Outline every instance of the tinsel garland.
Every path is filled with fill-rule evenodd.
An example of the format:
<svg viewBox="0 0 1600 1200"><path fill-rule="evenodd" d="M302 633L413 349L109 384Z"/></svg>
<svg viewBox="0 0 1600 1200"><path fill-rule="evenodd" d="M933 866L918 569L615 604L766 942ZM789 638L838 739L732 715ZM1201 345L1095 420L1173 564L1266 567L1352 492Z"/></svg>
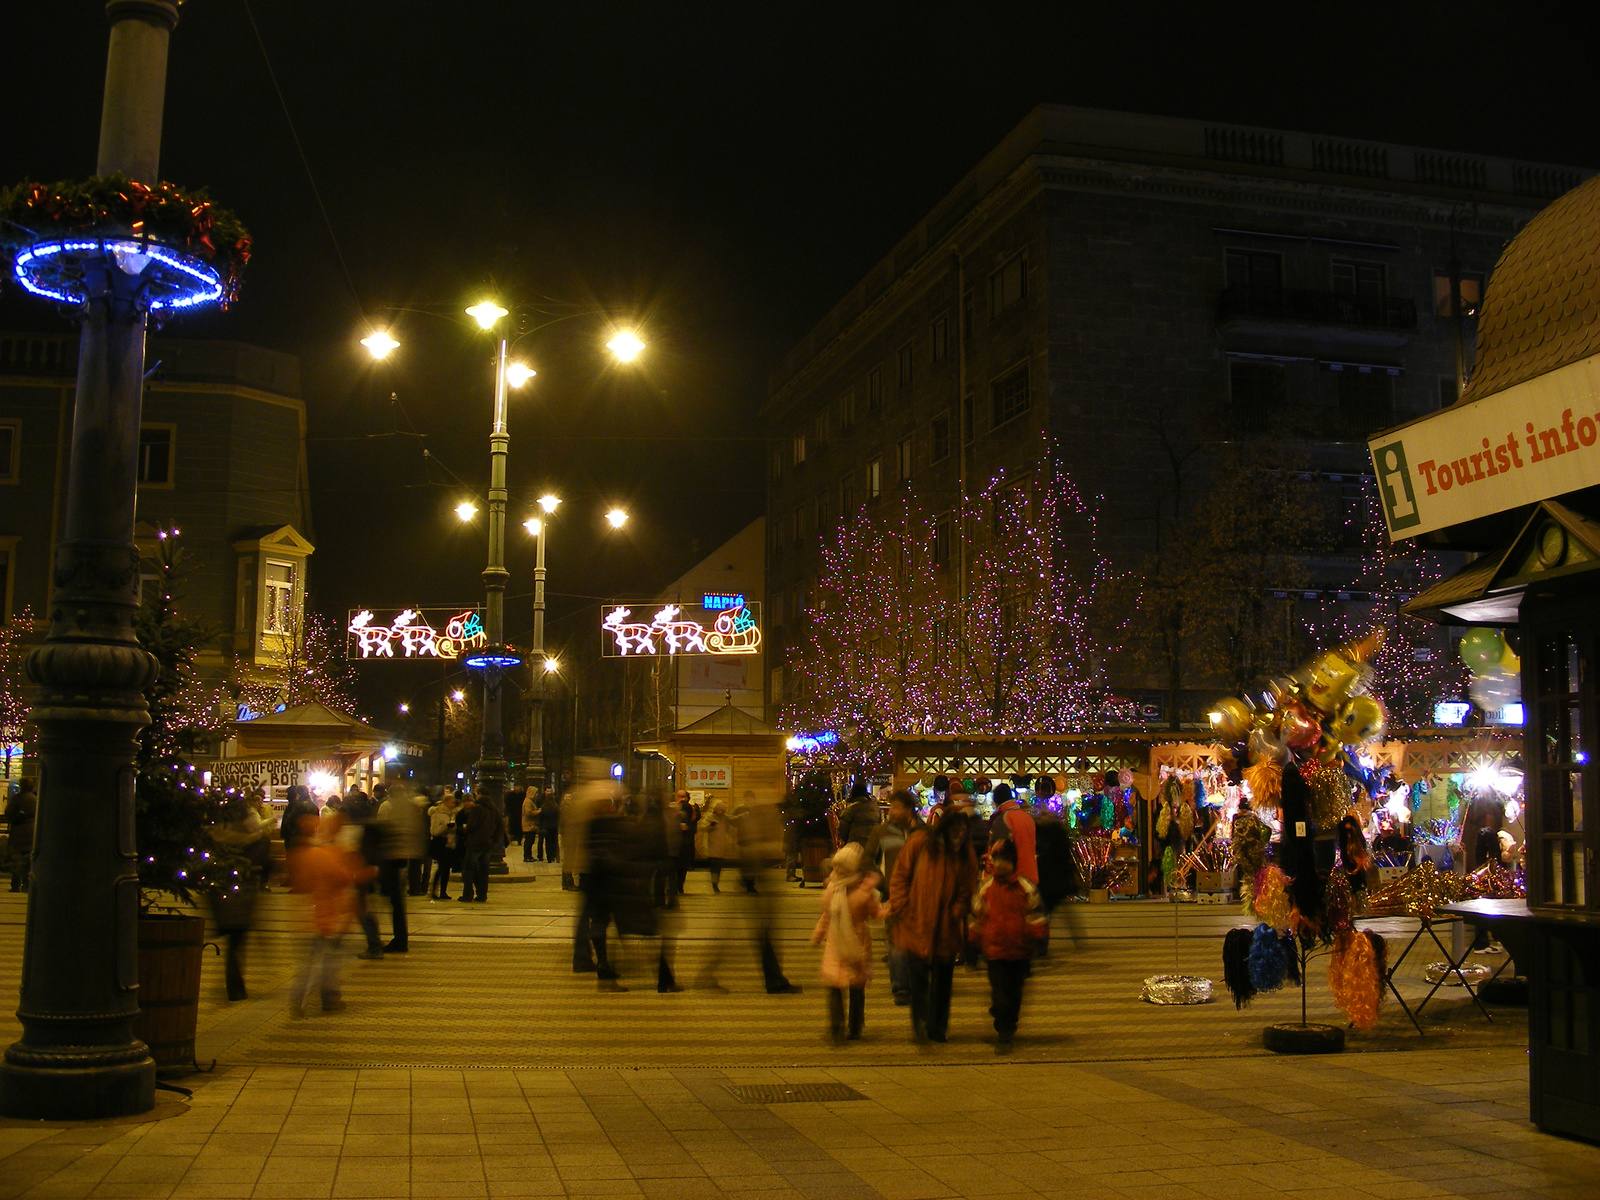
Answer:
<svg viewBox="0 0 1600 1200"><path fill-rule="evenodd" d="M1277 763L1267 760L1262 760L1245 769L1243 773L1244 780L1250 789L1256 810L1273 811L1279 807L1282 793L1282 769Z"/></svg>
<svg viewBox="0 0 1600 1200"><path fill-rule="evenodd" d="M1287 964L1282 942L1277 933L1270 925L1262 924L1254 928L1248 959L1251 983L1257 992L1271 992L1283 986L1287 975Z"/></svg>
<svg viewBox="0 0 1600 1200"><path fill-rule="evenodd" d="M1246 1006L1258 992L1251 978L1249 959L1254 935L1250 928L1233 928L1226 934L1223 949L1224 982L1235 1002L1236 1010Z"/></svg>
<svg viewBox="0 0 1600 1200"><path fill-rule="evenodd" d="M1333 830L1350 806L1351 798L1351 782L1340 767L1324 765L1313 770L1307 779L1311 820L1319 830Z"/></svg>
<svg viewBox="0 0 1600 1200"><path fill-rule="evenodd" d="M1336 1005L1358 1029L1368 1032L1376 1025L1382 993L1383 979L1372 941L1362 933L1348 929L1335 936L1328 968L1328 983Z"/></svg>
<svg viewBox="0 0 1600 1200"><path fill-rule="evenodd" d="M1401 878L1372 892L1367 901L1366 915L1374 917L1406 915L1430 921L1447 905L1466 898L1467 892L1465 881L1455 875L1439 872L1431 861L1425 861Z"/></svg>
<svg viewBox="0 0 1600 1200"><path fill-rule="evenodd" d="M1328 880L1325 904L1325 929L1336 938L1353 929L1350 881L1346 873L1341 870L1334 870Z"/></svg>
<svg viewBox="0 0 1600 1200"><path fill-rule="evenodd" d="M1525 881L1519 875L1515 875L1499 862L1487 862L1472 872L1465 879L1466 892L1470 897L1488 899L1509 899L1526 897Z"/></svg>
<svg viewBox="0 0 1600 1200"><path fill-rule="evenodd" d="M1265 864L1268 847L1271 839L1271 827L1250 812L1240 812L1232 822L1231 850L1234 861L1238 864L1242 878L1253 879Z"/></svg>
<svg viewBox="0 0 1600 1200"><path fill-rule="evenodd" d="M1287 929L1290 920L1291 902L1288 888L1289 880L1276 865L1268 864L1257 874L1251 892L1249 911L1261 922L1277 930Z"/></svg>

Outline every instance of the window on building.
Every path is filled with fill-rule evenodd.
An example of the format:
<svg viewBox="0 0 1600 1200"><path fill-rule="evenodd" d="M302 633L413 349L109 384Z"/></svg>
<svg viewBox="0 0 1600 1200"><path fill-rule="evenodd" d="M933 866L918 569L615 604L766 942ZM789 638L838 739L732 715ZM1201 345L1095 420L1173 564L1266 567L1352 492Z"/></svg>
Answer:
<svg viewBox="0 0 1600 1200"><path fill-rule="evenodd" d="M901 483L907 482L911 479L913 464L913 439L910 435L900 440L897 447L897 481Z"/></svg>
<svg viewBox="0 0 1600 1200"><path fill-rule="evenodd" d="M770 694L772 703L779 704L785 702L784 687L784 669L780 666L770 669Z"/></svg>
<svg viewBox="0 0 1600 1200"><path fill-rule="evenodd" d="M774 481L778 480L782 477L783 459L783 455L781 450L775 450L772 456L771 469L771 476Z"/></svg>
<svg viewBox="0 0 1600 1200"><path fill-rule="evenodd" d="M1027 296L1027 253L1020 253L1015 255L990 275L990 312L993 317L1008 310Z"/></svg>
<svg viewBox="0 0 1600 1200"><path fill-rule="evenodd" d="M973 289L968 289L963 297L962 306L962 325L964 338L969 340L973 337L975 318L975 293Z"/></svg>
<svg viewBox="0 0 1600 1200"><path fill-rule="evenodd" d="M963 445L970 445L974 439L975 397L971 392L963 397L961 405L962 418L961 425L961 437Z"/></svg>
<svg viewBox="0 0 1600 1200"><path fill-rule="evenodd" d="M853 389L846 391L839 399L839 427L842 433L850 431L855 426L855 393Z"/></svg>
<svg viewBox="0 0 1600 1200"><path fill-rule="evenodd" d="M996 380L992 385L992 425L997 427L1025 413L1029 406L1029 391L1028 368L1026 363Z"/></svg>
<svg viewBox="0 0 1600 1200"><path fill-rule="evenodd" d="M930 463L939 463L948 457L951 445L950 432L950 423L948 414L941 414L932 421L930 429Z"/></svg>
<svg viewBox="0 0 1600 1200"><path fill-rule="evenodd" d="M945 513L934 517L931 551L933 563L937 567L945 567L949 564L951 552L951 514Z"/></svg>
<svg viewBox="0 0 1600 1200"><path fill-rule="evenodd" d="M947 315L941 314L932 321L930 329L931 361L935 363L942 361L948 354L948 344L949 324Z"/></svg>
<svg viewBox="0 0 1600 1200"><path fill-rule="evenodd" d="M1477 274L1461 274L1459 280L1463 315L1470 317L1476 316L1481 305L1483 284L1482 276ZM1451 301L1451 277L1448 272L1434 274L1434 310L1437 317L1450 317L1454 315L1454 307Z"/></svg>
<svg viewBox="0 0 1600 1200"><path fill-rule="evenodd" d="M807 443L805 432L795 434L793 441L793 462L797 467L806 461Z"/></svg>
<svg viewBox="0 0 1600 1200"><path fill-rule="evenodd" d="M898 354L898 385L902 388L912 384L914 369L914 342L909 341L900 347Z"/></svg>
<svg viewBox="0 0 1600 1200"><path fill-rule="evenodd" d="M11 618L10 607L10 598L13 593L11 575L13 554L10 548L0 548L0 624L8 623Z"/></svg>
<svg viewBox="0 0 1600 1200"><path fill-rule="evenodd" d="M832 495L830 491L825 491L818 494L815 501L815 526L819 536L830 527L832 514L831 507Z"/></svg>
<svg viewBox="0 0 1600 1200"><path fill-rule="evenodd" d="M1339 294L1379 297L1386 295L1386 270L1383 264L1353 261L1334 260L1332 264L1332 290Z"/></svg>
<svg viewBox="0 0 1600 1200"><path fill-rule="evenodd" d="M1281 364L1246 361L1234 361L1229 364L1229 414L1231 431L1235 436L1268 431L1279 419L1286 408L1286 374Z"/></svg>
<svg viewBox="0 0 1600 1200"><path fill-rule="evenodd" d="M169 426L141 426L139 439L137 480L139 484L162 486L171 484L173 475L173 428Z"/></svg>
<svg viewBox="0 0 1600 1200"><path fill-rule="evenodd" d="M793 511L792 518L795 541L797 546L801 544L806 536L805 515L805 508L797 506Z"/></svg>
<svg viewBox="0 0 1600 1200"><path fill-rule="evenodd" d="M14 483L18 481L20 473L20 421L12 420L0 421L0 483Z"/></svg>
<svg viewBox="0 0 1600 1200"><path fill-rule="evenodd" d="M780 626L784 623L785 615L785 593L780 589L773 594L769 607L769 614L772 625Z"/></svg>
<svg viewBox="0 0 1600 1200"><path fill-rule="evenodd" d="M883 394L882 369L874 369L869 374L867 383L868 401L868 413L876 413L881 409Z"/></svg>
<svg viewBox="0 0 1600 1200"><path fill-rule="evenodd" d="M827 444L830 430L829 412L825 409L816 414L814 423L813 436L815 447L820 448Z"/></svg>
<svg viewBox="0 0 1600 1200"><path fill-rule="evenodd" d="M295 566L291 563L268 559L266 563L264 607L262 633L288 635L293 634L298 615L295 605Z"/></svg>
<svg viewBox="0 0 1600 1200"><path fill-rule="evenodd" d="M1228 250L1226 254L1226 284L1229 289L1243 291L1258 301L1276 298L1282 290L1282 259L1278 254L1258 251Z"/></svg>
<svg viewBox="0 0 1600 1200"><path fill-rule="evenodd" d="M844 474L840 482L840 510L842 517L848 519L855 510L855 481L853 472Z"/></svg>
<svg viewBox="0 0 1600 1200"><path fill-rule="evenodd" d="M1368 435L1393 424L1393 392L1391 375L1381 370L1363 371L1348 367L1337 373L1339 432L1344 439L1365 439Z"/></svg>
<svg viewBox="0 0 1600 1200"><path fill-rule="evenodd" d="M867 499L876 499L882 494L882 459L874 459L869 462L867 469Z"/></svg>

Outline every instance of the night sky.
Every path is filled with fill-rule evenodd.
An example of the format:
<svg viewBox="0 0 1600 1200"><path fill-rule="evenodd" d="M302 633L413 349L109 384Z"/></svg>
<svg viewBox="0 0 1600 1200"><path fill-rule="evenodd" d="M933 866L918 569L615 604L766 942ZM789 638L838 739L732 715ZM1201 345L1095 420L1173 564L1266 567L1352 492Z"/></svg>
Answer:
<svg viewBox="0 0 1600 1200"><path fill-rule="evenodd" d="M550 543L553 615L590 597L649 594L763 511L759 410L772 364L1037 102L1054 102L1265 125L1584 165L1598 164L1592 58L1596 29L1573 24L1582 6L1477 2L1331 5L529 3L254 0L255 16L344 259L336 253L241 0L190 0L172 42L162 174L236 209L254 234L256 252L234 309L171 323L168 334L250 341L301 356L311 439L314 604L335 616L358 604L470 602L481 593L482 525L463 527L449 509L486 485L490 382L488 340L446 320L489 289L563 319L521 343L539 377L511 408L513 522L547 486L568 499ZM0 182L88 176L93 170L107 32L98 3L60 2L9 5ZM526 636L532 547L512 523L508 633ZM650 346L637 370L608 365L603 342L614 324L636 325ZM54 314L5 290L0 319L5 328L59 328ZM379 371L357 344L367 325L392 323L405 346ZM599 512L617 502L635 514L624 536L605 534Z"/></svg>

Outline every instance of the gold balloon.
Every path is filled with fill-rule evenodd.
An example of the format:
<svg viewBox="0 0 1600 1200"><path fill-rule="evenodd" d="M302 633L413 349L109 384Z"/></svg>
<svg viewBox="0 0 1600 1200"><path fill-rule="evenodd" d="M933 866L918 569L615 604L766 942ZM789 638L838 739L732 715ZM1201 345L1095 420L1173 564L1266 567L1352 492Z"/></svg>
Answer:
<svg viewBox="0 0 1600 1200"><path fill-rule="evenodd" d="M1252 726L1254 715L1249 706L1242 700L1236 697L1227 697L1217 702L1210 714L1212 733L1227 744L1236 743L1243 739Z"/></svg>
<svg viewBox="0 0 1600 1200"><path fill-rule="evenodd" d="M1305 690L1305 700L1326 717L1337 712L1360 677L1360 673L1354 663L1333 651L1326 651L1313 660Z"/></svg>

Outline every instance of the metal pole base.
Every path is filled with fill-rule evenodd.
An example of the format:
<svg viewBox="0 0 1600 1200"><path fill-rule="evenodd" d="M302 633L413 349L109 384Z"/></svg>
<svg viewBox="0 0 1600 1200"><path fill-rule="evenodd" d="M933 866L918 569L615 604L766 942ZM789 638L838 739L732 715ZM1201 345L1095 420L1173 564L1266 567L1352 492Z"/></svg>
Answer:
<svg viewBox="0 0 1600 1200"><path fill-rule="evenodd" d="M153 1107L156 1084L156 1064L141 1042L118 1054L101 1052L97 1048L57 1047L47 1052L16 1043L6 1051L4 1068L0 1072L0 1112L8 1117L43 1120L75 1120L107 1118L145 1113Z"/></svg>

